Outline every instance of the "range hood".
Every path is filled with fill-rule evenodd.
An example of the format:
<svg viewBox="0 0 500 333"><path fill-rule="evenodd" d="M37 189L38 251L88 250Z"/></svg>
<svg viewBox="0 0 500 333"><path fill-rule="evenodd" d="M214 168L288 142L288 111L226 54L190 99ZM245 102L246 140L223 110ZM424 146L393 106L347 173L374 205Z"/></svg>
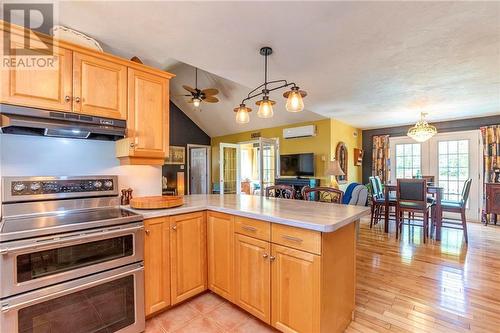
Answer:
<svg viewBox="0 0 500 333"><path fill-rule="evenodd" d="M124 138L126 127L126 121L117 119L112 119L67 112L51 111L39 109L0 104L0 124L2 133L11 134L32 135L54 137L115 141Z"/></svg>

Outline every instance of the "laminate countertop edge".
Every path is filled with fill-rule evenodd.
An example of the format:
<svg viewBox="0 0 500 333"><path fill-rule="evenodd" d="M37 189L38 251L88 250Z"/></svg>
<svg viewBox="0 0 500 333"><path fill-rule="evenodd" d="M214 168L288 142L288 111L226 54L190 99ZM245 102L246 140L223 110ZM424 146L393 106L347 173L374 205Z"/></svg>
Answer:
<svg viewBox="0 0 500 333"><path fill-rule="evenodd" d="M163 217L202 211L206 210L223 213L275 223L285 225L322 232L333 232L351 223L358 221L362 217L370 213L369 207L358 206L354 206L356 211L340 219L331 223L314 223L315 215L314 211L310 212L311 219L310 221L303 219L298 219L291 217L272 216L263 212L262 213L254 211L224 207L206 202L197 204L188 203L184 206L166 209L150 210L145 210L133 209L128 206L121 206L125 209L141 215L146 219ZM329 209L333 208L332 204L324 203L320 203L320 205L325 205L324 208ZM318 205L318 203L313 203L316 204L315 209L320 209L324 207ZM339 206L340 207L345 208L345 205ZM305 202L301 202L303 205Z"/></svg>

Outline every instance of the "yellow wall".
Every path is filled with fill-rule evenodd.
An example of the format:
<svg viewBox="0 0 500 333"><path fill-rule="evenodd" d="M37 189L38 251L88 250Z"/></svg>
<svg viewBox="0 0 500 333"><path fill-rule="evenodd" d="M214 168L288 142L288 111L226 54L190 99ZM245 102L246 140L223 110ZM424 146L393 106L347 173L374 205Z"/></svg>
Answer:
<svg viewBox="0 0 500 333"><path fill-rule="evenodd" d="M345 123L334 119L330 119L331 123L331 131L330 129L331 136L330 140L331 146L331 158L334 159L337 145L341 141L346 144L348 152L348 183L356 182L361 183L362 181L362 166L354 166L354 148L362 149L362 131ZM354 133L358 133L356 137Z"/></svg>
<svg viewBox="0 0 500 333"><path fill-rule="evenodd" d="M349 182L357 181L361 181L361 167L353 167L353 148L361 148L361 130L355 128L351 126L333 119L324 119L319 121L300 123L239 133L217 137L213 137L211 141L212 149L212 182L219 182L219 143L235 143L248 141L252 140L251 133L260 132L262 137L267 138L279 138L280 154L309 153L311 152L315 154L315 177L321 179L322 184L329 185L329 179L324 174L328 158L333 158L337 144L340 140L346 143L348 148L349 168L348 178ZM283 129L285 128L309 125L316 125L317 135L314 137L290 139L283 139ZM356 138L352 135L356 130L358 137Z"/></svg>

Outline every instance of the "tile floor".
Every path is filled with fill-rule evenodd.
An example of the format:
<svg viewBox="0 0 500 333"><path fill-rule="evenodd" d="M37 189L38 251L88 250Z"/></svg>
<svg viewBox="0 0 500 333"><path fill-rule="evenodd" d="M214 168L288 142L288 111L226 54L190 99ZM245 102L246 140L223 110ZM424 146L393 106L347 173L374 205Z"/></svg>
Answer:
<svg viewBox="0 0 500 333"><path fill-rule="evenodd" d="M251 315L243 311L211 292L207 292L150 319L146 323L146 333L186 333L190 332L197 333L274 333L277 331L263 323Z"/></svg>

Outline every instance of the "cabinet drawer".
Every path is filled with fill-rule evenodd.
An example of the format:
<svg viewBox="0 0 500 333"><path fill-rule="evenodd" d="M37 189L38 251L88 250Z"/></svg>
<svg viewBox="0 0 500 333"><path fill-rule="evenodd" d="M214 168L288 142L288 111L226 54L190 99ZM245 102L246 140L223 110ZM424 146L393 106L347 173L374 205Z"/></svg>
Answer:
<svg viewBox="0 0 500 333"><path fill-rule="evenodd" d="M270 241L271 237L271 226L269 222L261 221L248 218L241 217L235 216L235 232L241 234L267 241Z"/></svg>
<svg viewBox="0 0 500 333"><path fill-rule="evenodd" d="M321 254L321 232L292 227L278 224L272 224L272 242L278 244L297 249L306 251L312 253Z"/></svg>

